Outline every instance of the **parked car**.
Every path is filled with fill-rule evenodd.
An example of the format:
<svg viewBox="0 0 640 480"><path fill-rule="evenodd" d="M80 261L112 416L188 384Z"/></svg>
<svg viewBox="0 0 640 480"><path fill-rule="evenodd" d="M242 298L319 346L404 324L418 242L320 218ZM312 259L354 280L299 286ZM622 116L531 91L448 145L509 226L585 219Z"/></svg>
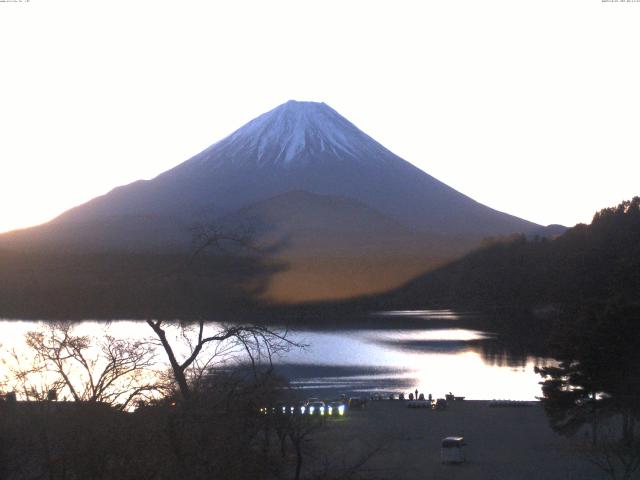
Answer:
<svg viewBox="0 0 640 480"><path fill-rule="evenodd" d="M335 401L328 404L327 409L327 414L333 416L343 416L345 412L346 408L346 406L344 402L340 401Z"/></svg>
<svg viewBox="0 0 640 480"><path fill-rule="evenodd" d="M313 402L309 402L306 407L306 411L308 415L324 415L325 413L325 409L326 407L324 402L320 401L315 401Z"/></svg>

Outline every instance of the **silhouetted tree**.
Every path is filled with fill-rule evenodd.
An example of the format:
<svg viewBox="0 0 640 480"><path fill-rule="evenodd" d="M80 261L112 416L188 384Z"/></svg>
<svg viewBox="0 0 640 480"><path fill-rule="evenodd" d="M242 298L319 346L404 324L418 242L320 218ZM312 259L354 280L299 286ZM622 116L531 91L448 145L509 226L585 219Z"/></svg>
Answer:
<svg viewBox="0 0 640 480"><path fill-rule="evenodd" d="M174 379L183 399L190 400L193 390L216 363L224 363L230 359L238 360L244 356L255 367L265 362L270 367L274 356L287 351L293 346L302 346L288 338L288 332L260 325L226 325L210 323L203 320L190 323L174 324L165 321L149 319L147 323L155 333L168 358ZM177 347L171 341L167 334L167 326L179 334L175 336L182 340ZM178 352L186 347L186 353L181 356Z"/></svg>
<svg viewBox="0 0 640 480"><path fill-rule="evenodd" d="M567 321L555 334L552 351L560 364L537 369L544 379L542 383L543 397L542 401L552 426L557 431L566 435L575 435L583 426L590 425L592 432L591 458L596 459L599 454L602 461L595 461L616 479L619 472L623 478L629 478L640 466L640 440L636 431L640 415L640 328L640 306L635 304L619 305L614 303L602 307L592 306L577 316L573 322ZM599 433L604 426L608 434L602 439Z"/></svg>
<svg viewBox="0 0 640 480"><path fill-rule="evenodd" d="M44 401L68 395L75 401L90 402L103 402L123 410L128 408L140 399L148 398L164 388L156 372L154 347L145 341L131 341L111 336L106 329L103 336L76 335L71 323L53 322L44 325L38 330L27 332L25 339L31 354L27 359L15 352L10 359L5 359L5 364L9 365L10 380L14 387L24 398Z"/></svg>
<svg viewBox="0 0 640 480"><path fill-rule="evenodd" d="M196 319L189 322L172 323L161 319L147 319L146 321L155 334L167 356L173 376L183 399L187 400L191 398L193 388L214 363L227 360L231 356L245 355L254 368L265 360L270 365L274 355L287 351L291 346L301 346L290 340L287 331L275 329L262 325L248 325L238 324L232 325L214 324L205 320L207 311L200 312L195 312ZM204 225L198 224L192 228L193 242L193 253L184 267L184 272L196 279L205 277L211 273L206 267L206 259L209 252L218 255L229 250L256 251L249 234L245 232L235 233L226 232L215 225ZM174 327L178 330L185 354L181 356L176 347L167 335L167 327ZM208 293L199 291L193 299L194 304L203 303L199 297Z"/></svg>

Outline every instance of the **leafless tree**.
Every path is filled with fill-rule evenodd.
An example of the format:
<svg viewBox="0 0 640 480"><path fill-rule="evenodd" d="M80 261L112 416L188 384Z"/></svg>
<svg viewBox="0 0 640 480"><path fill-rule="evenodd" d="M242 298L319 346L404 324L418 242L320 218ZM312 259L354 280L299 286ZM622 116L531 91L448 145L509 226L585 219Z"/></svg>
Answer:
<svg viewBox="0 0 640 480"><path fill-rule="evenodd" d="M322 427L325 423L326 418L316 415L295 415L290 417L288 424L288 429L287 433L296 453L295 480L300 480L304 456L308 453L308 445L310 441L310 437Z"/></svg>
<svg viewBox="0 0 640 480"><path fill-rule="evenodd" d="M215 224L207 224L197 223L190 228L192 237L193 251L188 261L187 268L191 267L197 263L199 259L209 251L213 251L217 253L224 252L230 247L251 252L259 252L260 248L256 246L253 240L253 232L247 228L229 232Z"/></svg>
<svg viewBox="0 0 640 480"><path fill-rule="evenodd" d="M240 324L228 325L211 323L201 318L191 322L169 322L159 319L147 319L147 323L154 332L159 344L165 352L174 378L183 399L187 400L191 398L192 391L215 364L233 359L246 359L255 371L258 366L265 363L270 367L274 356L288 351L292 347L304 346L291 340L286 330L275 329L264 325ZM185 266L185 271L193 273L196 277L202 274L198 268L201 259L211 250L218 254L231 248L251 252L259 252L253 241L250 231L234 232L227 232L215 225L196 224L191 230L194 245L193 252ZM177 330L173 343L168 333L170 329Z"/></svg>
<svg viewBox="0 0 640 480"><path fill-rule="evenodd" d="M640 441L634 436L627 438L620 438L618 430L609 422L607 426L603 428L598 440L597 444L584 447L583 451L586 455L587 459L596 466L612 480L629 480L635 477L640 468Z"/></svg>
<svg viewBox="0 0 640 480"><path fill-rule="evenodd" d="M375 435L357 439L355 443L347 436L340 436L329 442L327 436L326 425L339 420L321 415L279 413L277 409L273 414L264 415L268 418L272 417L276 432L280 441L281 457L285 458L286 453L284 440L289 440L295 452L295 463L293 475L294 479L306 478L313 479L353 480L363 478L369 478L377 470L369 468L370 461L386 449L390 445L387 437Z"/></svg>
<svg viewBox="0 0 640 480"><path fill-rule="evenodd" d="M191 398L193 389L197 387L205 374L217 364L227 362L231 359L241 362L243 357L252 365L254 372L261 365L267 365L270 369L274 356L287 352L290 348L304 346L289 339L287 330L279 330L261 325L227 325L207 323L204 319L188 324L174 324L160 320L147 319L147 324L152 328L167 356L175 382L183 399L187 400ZM177 330L176 341L172 344L167 332L168 327Z"/></svg>
<svg viewBox="0 0 640 480"><path fill-rule="evenodd" d="M354 458L347 458L349 450L348 448L343 448L341 453L335 452L323 453L322 460L320 468L316 467L309 475L309 479L320 480L350 480L369 479L376 478L379 469L367 467L370 461L385 451L389 444L386 440L382 440L367 447Z"/></svg>
<svg viewBox="0 0 640 480"><path fill-rule="evenodd" d="M134 402L150 397L163 388L154 367L155 363L155 351L153 345L143 341L131 341L110 336L106 328L103 336L75 335L73 326L69 323L58 322L47 324L38 330L28 332L25 337L26 343L33 355L27 363L21 355L14 352L7 364L11 364L10 375L14 388L26 398L41 400L48 398L69 395L74 401L97 402L104 402L124 410L130 407Z"/></svg>

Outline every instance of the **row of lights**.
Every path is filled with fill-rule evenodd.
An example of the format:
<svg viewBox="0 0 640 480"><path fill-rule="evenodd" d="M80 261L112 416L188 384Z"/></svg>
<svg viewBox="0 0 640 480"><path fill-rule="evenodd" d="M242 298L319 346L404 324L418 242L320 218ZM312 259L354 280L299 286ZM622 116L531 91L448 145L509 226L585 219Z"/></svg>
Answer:
<svg viewBox="0 0 640 480"><path fill-rule="evenodd" d="M334 411L334 407L330 406L327 407L321 406L318 411L320 415L333 415ZM295 412L295 407L292 406L288 408L283 406L281 409L282 414L290 413L292 416ZM343 416L345 411L345 405L340 405L335 408L339 416ZM308 414L312 416L315 412L316 407L312 405L308 407ZM300 412L303 416L307 411L307 407L301 405ZM263 414L267 414L270 409L264 407L259 410ZM275 414L275 407L270 410Z"/></svg>

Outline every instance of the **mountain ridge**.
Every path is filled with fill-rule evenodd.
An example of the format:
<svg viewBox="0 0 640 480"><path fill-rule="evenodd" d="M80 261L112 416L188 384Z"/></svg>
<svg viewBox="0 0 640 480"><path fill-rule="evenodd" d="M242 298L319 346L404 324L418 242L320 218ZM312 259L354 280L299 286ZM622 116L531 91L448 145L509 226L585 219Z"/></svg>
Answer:
<svg viewBox="0 0 640 480"><path fill-rule="evenodd" d="M63 221L114 214L167 213L192 219L199 218L206 209L213 216L220 216L256 202L292 190L303 190L322 195L346 196L365 203L411 228L466 233L478 237L527 231L540 226L485 206L446 185L385 148L331 108L323 104L290 101L258 117L186 161L152 179L119 187L104 195L66 212L53 221ZM299 151L298 133L302 128L306 133L304 150ZM329 138L345 137L339 147ZM295 160L276 162L278 158L285 160L296 151ZM287 143L292 137L298 138L293 144ZM297 124L304 117L303 128ZM269 133L266 138L256 133Z"/></svg>

